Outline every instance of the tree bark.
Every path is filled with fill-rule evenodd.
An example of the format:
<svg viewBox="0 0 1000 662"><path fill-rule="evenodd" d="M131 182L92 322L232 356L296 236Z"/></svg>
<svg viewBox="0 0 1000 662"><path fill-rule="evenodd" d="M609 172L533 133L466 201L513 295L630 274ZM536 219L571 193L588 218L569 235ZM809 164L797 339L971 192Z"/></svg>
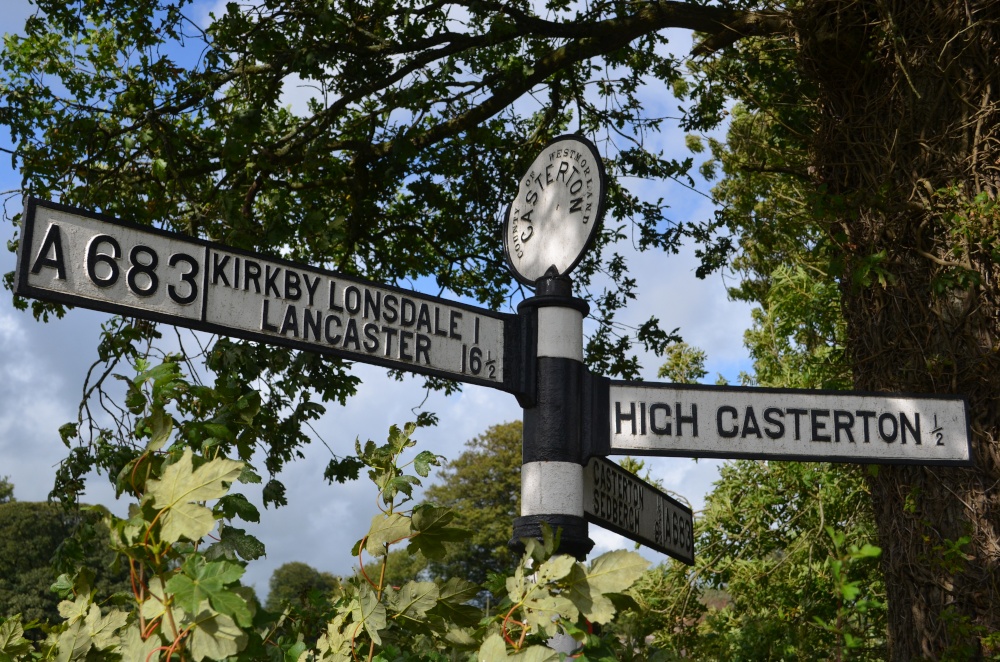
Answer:
<svg viewBox="0 0 1000 662"><path fill-rule="evenodd" d="M858 390L959 394L968 397L974 460L973 468L881 467L868 479L878 526L888 597L890 659L979 659L1000 648L1000 460L1000 206L991 207L1000 192L1000 7L996 0L807 0L796 20L802 70L818 86L821 123L812 148L816 177L829 195L829 233L844 255L842 288L850 357Z"/></svg>

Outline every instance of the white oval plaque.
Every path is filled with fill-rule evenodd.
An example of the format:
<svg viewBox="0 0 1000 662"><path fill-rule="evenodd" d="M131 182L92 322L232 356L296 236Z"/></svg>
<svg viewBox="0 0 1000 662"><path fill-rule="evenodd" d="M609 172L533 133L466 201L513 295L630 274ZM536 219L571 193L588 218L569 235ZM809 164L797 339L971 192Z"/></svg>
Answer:
<svg viewBox="0 0 1000 662"><path fill-rule="evenodd" d="M603 216L606 185L603 164L593 144L582 136L566 135L555 139L543 148L519 183L517 195L508 210L505 220L505 252L512 271L518 280L528 285L547 275L566 275L577 265L594 238Z"/></svg>

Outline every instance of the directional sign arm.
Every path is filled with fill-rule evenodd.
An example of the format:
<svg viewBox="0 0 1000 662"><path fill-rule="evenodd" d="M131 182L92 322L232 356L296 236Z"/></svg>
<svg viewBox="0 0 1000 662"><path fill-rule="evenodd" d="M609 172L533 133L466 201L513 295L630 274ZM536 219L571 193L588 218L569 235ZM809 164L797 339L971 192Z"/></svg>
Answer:
<svg viewBox="0 0 1000 662"><path fill-rule="evenodd" d="M253 253L167 231L126 223L109 217L35 199L27 199L15 283L16 294L336 356L350 360L496 388L528 397L531 376L519 362L522 332L517 315L503 314L266 255Z"/></svg>
<svg viewBox="0 0 1000 662"><path fill-rule="evenodd" d="M635 382L611 382L601 424L608 434L607 445L602 437L595 441L595 454L613 454L931 465L968 465L972 463L967 404L963 397L900 394L662 384Z"/></svg>

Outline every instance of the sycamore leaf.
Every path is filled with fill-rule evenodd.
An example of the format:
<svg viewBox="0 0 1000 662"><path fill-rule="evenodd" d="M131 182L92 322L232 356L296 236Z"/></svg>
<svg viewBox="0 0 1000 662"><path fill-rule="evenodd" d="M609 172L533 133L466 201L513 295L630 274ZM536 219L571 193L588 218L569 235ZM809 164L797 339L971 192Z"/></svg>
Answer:
<svg viewBox="0 0 1000 662"><path fill-rule="evenodd" d="M346 662L351 659L351 639L344 634L343 630L346 614L340 613L328 625L326 631L319 639L317 643L317 649L323 661L340 662Z"/></svg>
<svg viewBox="0 0 1000 662"><path fill-rule="evenodd" d="M169 438L174 426L174 421L171 415L163 410L162 405L154 405L149 417L146 420L146 424L150 427L151 437L145 449L152 452L160 450Z"/></svg>
<svg viewBox="0 0 1000 662"><path fill-rule="evenodd" d="M355 623L362 625L376 645L382 644L378 631L387 628L387 615L385 607L381 603L376 595L367 584L362 584L359 598L352 603L352 617Z"/></svg>
<svg viewBox="0 0 1000 662"><path fill-rule="evenodd" d="M84 619L87 615L92 605L88 596L81 594L76 597L75 601L61 601L57 606L60 616L71 624Z"/></svg>
<svg viewBox="0 0 1000 662"><path fill-rule="evenodd" d="M479 650L477 657L477 662L496 662L508 659L506 645L502 637L498 634L494 633L485 640Z"/></svg>
<svg viewBox="0 0 1000 662"><path fill-rule="evenodd" d="M30 641L23 637L24 632L19 616L12 616L4 621L0 626L0 654L7 655L9 659L13 660L17 656L27 653L31 649L31 645Z"/></svg>
<svg viewBox="0 0 1000 662"><path fill-rule="evenodd" d="M72 662L85 660L88 652L91 647L91 640L81 620L76 620L64 631L57 638L58 651L57 662Z"/></svg>
<svg viewBox="0 0 1000 662"><path fill-rule="evenodd" d="M183 537L197 542L214 528L215 520L211 510L194 502L223 497L228 490L226 483L231 483L240 475L242 463L221 458L210 461L196 469L192 469L192 450L185 449L181 458L164 470L161 480L149 480L147 487L148 493L153 500L153 506L161 510L162 516L161 541L172 543Z"/></svg>
<svg viewBox="0 0 1000 662"><path fill-rule="evenodd" d="M195 618L188 648L195 660L222 660L239 652L246 645L247 636L230 617L212 610L207 602L202 605L203 609Z"/></svg>
<svg viewBox="0 0 1000 662"><path fill-rule="evenodd" d="M597 591L592 590L585 571L580 565L575 565L565 583L569 586L566 596L589 621L596 623L609 623L616 610L611 600Z"/></svg>
<svg viewBox="0 0 1000 662"><path fill-rule="evenodd" d="M549 648L542 646L534 645L515 654L508 659L517 662L555 662L561 659L559 653Z"/></svg>
<svg viewBox="0 0 1000 662"><path fill-rule="evenodd" d="M551 582L557 581L568 575L576 564L575 558L568 555L558 555L547 560L539 567L537 579L537 584L545 584Z"/></svg>
<svg viewBox="0 0 1000 662"><path fill-rule="evenodd" d="M86 631L94 647L99 650L105 650L119 643L119 637L116 631L125 626L128 616L124 611L112 610L106 615L102 616L99 608L94 604L85 620Z"/></svg>
<svg viewBox="0 0 1000 662"><path fill-rule="evenodd" d="M524 620L528 623L531 628L544 633L549 636L553 636L558 633L558 625L556 621L564 619L574 624L580 615L574 603L565 596L548 594L540 592L532 592L523 603Z"/></svg>
<svg viewBox="0 0 1000 662"><path fill-rule="evenodd" d="M437 585L432 582L423 582L409 581L397 591L390 592L389 597L390 606L398 614L413 619L418 619L422 617L432 608L436 605L439 597L439 590Z"/></svg>
<svg viewBox="0 0 1000 662"><path fill-rule="evenodd" d="M617 550L600 555L593 562L586 576L592 592L602 593L620 593L629 588L645 571L649 567L649 562L637 553L625 550Z"/></svg>
<svg viewBox="0 0 1000 662"><path fill-rule="evenodd" d="M385 545L404 539L411 534L410 519L397 513L387 514L380 513L373 517L365 546L366 551L373 556L383 556L387 553Z"/></svg>
<svg viewBox="0 0 1000 662"><path fill-rule="evenodd" d="M411 526L415 534L411 537L407 550L411 554L419 551L426 558L432 560L444 559L446 552L443 542L456 542L464 540L469 534L465 529L448 526L455 519L455 513L449 509L437 507L427 504L415 507L412 515Z"/></svg>
<svg viewBox="0 0 1000 662"><path fill-rule="evenodd" d="M141 660L143 661L153 659L150 654L161 645L161 640L158 634L154 632L150 637L143 641L138 622L135 622L126 629L121 638L121 652L122 660Z"/></svg>

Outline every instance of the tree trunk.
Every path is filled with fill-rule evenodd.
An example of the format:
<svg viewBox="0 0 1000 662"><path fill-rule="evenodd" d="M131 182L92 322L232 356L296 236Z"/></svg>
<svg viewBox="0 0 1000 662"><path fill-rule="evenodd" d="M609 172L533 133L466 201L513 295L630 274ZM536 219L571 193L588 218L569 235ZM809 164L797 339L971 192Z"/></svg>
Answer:
<svg viewBox="0 0 1000 662"><path fill-rule="evenodd" d="M1000 184L1000 3L995 0L806 0L796 23L804 75L818 85L821 122L814 144L815 175L828 194L830 238L841 247L844 258L842 285L850 356L858 390L959 394L968 397L975 466L965 469L883 465L869 480L878 525L889 604L889 649L891 660L977 659L1000 648L1000 420L1000 206L996 206Z"/></svg>

